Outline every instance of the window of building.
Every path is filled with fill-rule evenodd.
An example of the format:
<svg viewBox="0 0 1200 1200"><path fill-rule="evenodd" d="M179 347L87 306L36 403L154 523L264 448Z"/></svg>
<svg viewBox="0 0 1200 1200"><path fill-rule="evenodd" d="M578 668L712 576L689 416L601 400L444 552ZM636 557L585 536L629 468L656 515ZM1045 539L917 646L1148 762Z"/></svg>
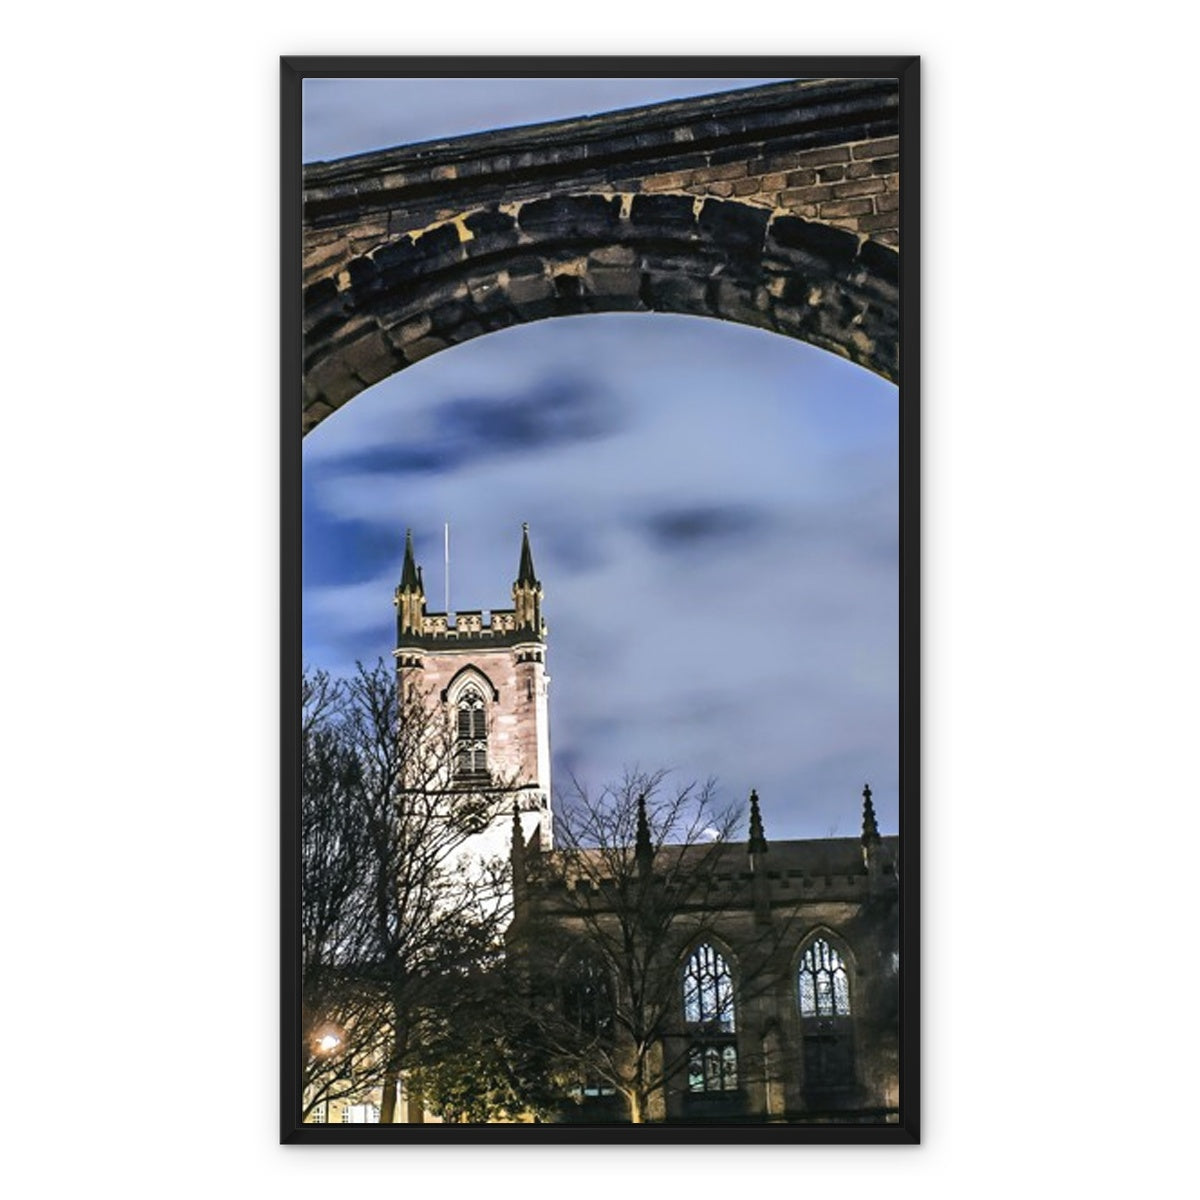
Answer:
<svg viewBox="0 0 1200 1200"><path fill-rule="evenodd" d="M372 1103L364 1104L348 1104L342 1109L341 1118L341 1123L368 1123L375 1124L379 1123L380 1110L378 1106Z"/></svg>
<svg viewBox="0 0 1200 1200"><path fill-rule="evenodd" d="M471 783L485 780L488 774L487 753L487 715L485 702L481 691L473 684L469 684L460 694L457 702L456 751L455 777L458 781Z"/></svg>
<svg viewBox="0 0 1200 1200"><path fill-rule="evenodd" d="M735 1033L735 1008L733 979L726 960L712 945L704 944L695 949L685 962L683 973L683 1004L684 1020L690 1039L688 1054L688 1091L695 1093L725 1093L737 1091L738 1083L738 1063Z"/></svg>
<svg viewBox="0 0 1200 1200"><path fill-rule="evenodd" d="M803 1078L806 1092L822 1094L823 1102L838 1104L837 1095L846 1095L855 1083L855 1066L849 977L845 962L836 948L823 938L817 938L807 948L801 958L797 980L798 1005L803 1022Z"/></svg>
<svg viewBox="0 0 1200 1200"><path fill-rule="evenodd" d="M605 1049L611 1047L614 1029L614 1006L610 978L603 964L591 956L580 956L567 964L562 973L562 1008L564 1017L577 1032L581 1041ZM572 1091L577 1098L596 1098L613 1096L616 1088L592 1070L584 1074Z"/></svg>
<svg viewBox="0 0 1200 1200"><path fill-rule="evenodd" d="M684 966L684 1020L691 1026L700 1026L719 1032L734 1032L734 1007L732 978L724 957L710 945L704 944L696 948Z"/></svg>
<svg viewBox="0 0 1200 1200"><path fill-rule="evenodd" d="M721 1046L693 1044L689 1050L688 1073L688 1087L691 1092L717 1092L737 1090L737 1049L731 1042Z"/></svg>
<svg viewBox="0 0 1200 1200"><path fill-rule="evenodd" d="M803 1017L833 1016L850 1016L850 1002L848 976L843 962L836 949L819 937L806 950L801 960L798 979L799 1009Z"/></svg>
<svg viewBox="0 0 1200 1200"><path fill-rule="evenodd" d="M564 973L563 996L564 1017L587 1039L611 1039L613 1028L613 1002L609 978L602 964L589 957L581 957L572 962Z"/></svg>

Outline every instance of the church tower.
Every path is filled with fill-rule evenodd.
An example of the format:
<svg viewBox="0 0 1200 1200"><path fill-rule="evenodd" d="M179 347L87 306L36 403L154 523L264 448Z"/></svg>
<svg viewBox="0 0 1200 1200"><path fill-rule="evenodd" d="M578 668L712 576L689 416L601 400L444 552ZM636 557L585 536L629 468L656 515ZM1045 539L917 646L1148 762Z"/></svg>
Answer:
<svg viewBox="0 0 1200 1200"><path fill-rule="evenodd" d="M407 533L401 578L394 597L397 614L396 664L399 693L408 703L417 698L438 707L448 720L454 742L451 787L503 790L505 811L473 839L472 852L485 857L508 858L515 806L526 842L537 833L542 849L553 845L546 659L546 625L542 613L543 588L535 573L527 524L523 528L517 577L512 586L513 609L489 611L428 612L422 574L416 563L411 532Z"/></svg>

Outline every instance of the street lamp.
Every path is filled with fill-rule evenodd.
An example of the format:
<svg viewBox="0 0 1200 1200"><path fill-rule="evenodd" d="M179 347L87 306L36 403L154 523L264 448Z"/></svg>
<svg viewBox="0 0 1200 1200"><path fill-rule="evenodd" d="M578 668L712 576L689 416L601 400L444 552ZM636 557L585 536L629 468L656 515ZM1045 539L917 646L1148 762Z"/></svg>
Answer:
<svg viewBox="0 0 1200 1200"><path fill-rule="evenodd" d="M313 1034L313 1049L318 1058L328 1060L342 1045L345 1037L344 1032L341 1028L328 1022ZM323 1103L323 1123L329 1124L329 1103L328 1088Z"/></svg>

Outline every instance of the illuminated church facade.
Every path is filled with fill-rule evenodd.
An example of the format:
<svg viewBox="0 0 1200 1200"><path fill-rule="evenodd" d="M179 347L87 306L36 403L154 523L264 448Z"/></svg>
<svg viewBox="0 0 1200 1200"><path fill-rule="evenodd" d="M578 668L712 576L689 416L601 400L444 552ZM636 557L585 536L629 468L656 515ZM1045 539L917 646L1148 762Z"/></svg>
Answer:
<svg viewBox="0 0 1200 1200"><path fill-rule="evenodd" d="M407 535L401 579L394 596L397 618L395 660L401 705L422 701L439 707L455 736L452 785L465 791L503 789L517 808L523 837L549 848L553 845L553 828L548 696L550 681L546 668L547 627L542 612L542 586L536 577L527 526L523 530L517 579L512 586L513 608L493 611L470 610L453 613L427 611L422 573L415 560L411 532ZM504 818L492 822L469 841L467 853L483 859L510 857L509 803L504 804Z"/></svg>
<svg viewBox="0 0 1200 1200"><path fill-rule="evenodd" d="M894 1122L899 1106L899 841L878 831L870 790L863 789L861 837L768 841L758 797L751 798L748 842L723 844L699 863L708 907L678 924L658 949L653 969L678 999L661 1028L653 1062L660 1073L643 1119L676 1121ZM482 857L509 857L514 871L510 953L579 937L604 924L604 881L592 880L587 921L556 856L551 776L546 620L527 527L523 529L510 610L430 612L409 534L396 599L396 677L402 698L426 697L452 725L455 785L465 788L502 785L513 803L472 838L472 852ZM583 1078L562 1103L557 1120L586 1122L629 1119L619 1091L599 1080ZM679 847L631 848L650 885ZM625 985L615 975L597 994L610 996Z"/></svg>

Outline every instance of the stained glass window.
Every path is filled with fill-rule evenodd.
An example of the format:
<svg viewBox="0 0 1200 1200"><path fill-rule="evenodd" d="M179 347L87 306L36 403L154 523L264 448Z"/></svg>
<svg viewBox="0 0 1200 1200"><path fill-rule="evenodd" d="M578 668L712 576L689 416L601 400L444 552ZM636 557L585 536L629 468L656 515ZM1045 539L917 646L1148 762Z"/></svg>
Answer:
<svg viewBox="0 0 1200 1200"><path fill-rule="evenodd" d="M710 945L705 944L698 947L687 960L684 971L683 999L685 1020L689 1025L702 1026L716 1032L733 1032L735 1027L733 985L729 969L723 956Z"/></svg>
<svg viewBox="0 0 1200 1200"><path fill-rule="evenodd" d="M798 996L801 1015L805 1017L836 1016L849 1016L851 1011L848 976L845 966L837 950L822 938L817 938L806 950L801 960L798 978Z"/></svg>
<svg viewBox="0 0 1200 1200"><path fill-rule="evenodd" d="M693 1045L689 1052L688 1088L693 1092L715 1092L736 1090L738 1085L737 1072L737 1050L731 1042L723 1045Z"/></svg>
<svg viewBox="0 0 1200 1200"><path fill-rule="evenodd" d="M685 1022L694 1038L688 1052L688 1089L695 1093L734 1092L738 1087L738 1067L736 1042L732 1036L735 1031L735 1011L733 979L724 957L711 945L705 944L696 948L686 961L683 974L683 1005Z"/></svg>

